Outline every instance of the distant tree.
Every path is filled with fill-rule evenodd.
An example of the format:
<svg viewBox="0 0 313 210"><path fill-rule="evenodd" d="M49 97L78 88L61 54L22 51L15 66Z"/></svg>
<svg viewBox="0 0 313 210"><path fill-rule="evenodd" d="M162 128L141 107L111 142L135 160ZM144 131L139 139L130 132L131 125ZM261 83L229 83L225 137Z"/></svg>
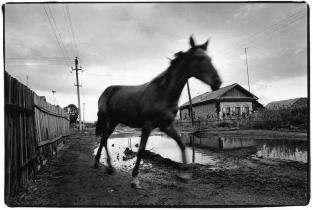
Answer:
<svg viewBox="0 0 313 210"><path fill-rule="evenodd" d="M65 107L65 110L69 113L70 117L70 123L76 123L79 115L79 109L73 104L69 104L69 105Z"/></svg>

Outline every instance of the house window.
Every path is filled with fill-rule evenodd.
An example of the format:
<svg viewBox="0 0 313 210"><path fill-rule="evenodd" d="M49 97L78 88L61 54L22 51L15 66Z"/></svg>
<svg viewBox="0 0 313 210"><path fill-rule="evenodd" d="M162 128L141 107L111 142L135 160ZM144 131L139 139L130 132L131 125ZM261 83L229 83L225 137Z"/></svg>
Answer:
<svg viewBox="0 0 313 210"><path fill-rule="evenodd" d="M229 116L230 116L231 111L230 107L225 107L221 110L224 110L222 111L223 115L223 118Z"/></svg>
<svg viewBox="0 0 313 210"><path fill-rule="evenodd" d="M187 113L184 113L184 117L183 120L187 120L188 118Z"/></svg>
<svg viewBox="0 0 313 210"><path fill-rule="evenodd" d="M225 115L228 116L230 115L230 107L225 107L223 111L224 111Z"/></svg>
<svg viewBox="0 0 313 210"><path fill-rule="evenodd" d="M241 114L240 112L240 110L241 112L240 107L235 107L235 115L239 116Z"/></svg>
<svg viewBox="0 0 313 210"><path fill-rule="evenodd" d="M247 115L249 115L249 107L247 106L248 107L244 107L244 113Z"/></svg>

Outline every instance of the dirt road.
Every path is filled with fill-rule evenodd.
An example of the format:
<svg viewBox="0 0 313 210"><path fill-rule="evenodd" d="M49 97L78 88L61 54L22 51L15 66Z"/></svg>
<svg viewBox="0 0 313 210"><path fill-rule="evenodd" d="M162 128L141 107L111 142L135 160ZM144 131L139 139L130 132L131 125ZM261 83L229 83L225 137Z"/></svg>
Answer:
<svg viewBox="0 0 313 210"><path fill-rule="evenodd" d="M105 173L105 166L101 165L99 169L93 169L94 157L93 152L99 142L99 138L94 137L93 131L80 133L74 133L68 137L63 147L58 153L57 157L49 163L25 189L8 203L9 206L118 206L199 206L242 205L304 205L308 203L308 165L291 162L283 162L274 164L250 158L243 158L245 151L244 149L237 153L232 153L226 161L230 166L234 163L239 166L234 169L226 166L222 169L216 170L211 166L192 165L193 177L188 183L181 183L176 176L178 169L177 164L154 155L148 155L141 167L140 178L143 189L135 190L130 187L131 175L131 169L117 169L117 174L112 176Z"/></svg>

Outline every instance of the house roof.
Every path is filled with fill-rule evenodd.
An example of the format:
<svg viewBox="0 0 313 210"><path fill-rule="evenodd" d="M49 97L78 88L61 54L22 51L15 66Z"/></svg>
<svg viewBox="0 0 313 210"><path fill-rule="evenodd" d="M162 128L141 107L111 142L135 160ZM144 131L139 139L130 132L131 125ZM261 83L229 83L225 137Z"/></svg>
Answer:
<svg viewBox="0 0 313 210"><path fill-rule="evenodd" d="M258 98L238 84L236 83L233 84L228 86L226 86L215 91L205 93L200 95L193 98L192 99L192 103L193 105L213 100L217 100L219 99L226 93L235 87L238 88L245 93L253 98L258 99ZM180 106L180 108L182 108L190 105L188 100L187 102Z"/></svg>
<svg viewBox="0 0 313 210"><path fill-rule="evenodd" d="M300 100L304 100L305 99L306 101L306 98L295 98L293 99L289 99L285 100L275 101L268 103L265 107L268 109L273 109L286 107L290 107L294 105L294 104Z"/></svg>

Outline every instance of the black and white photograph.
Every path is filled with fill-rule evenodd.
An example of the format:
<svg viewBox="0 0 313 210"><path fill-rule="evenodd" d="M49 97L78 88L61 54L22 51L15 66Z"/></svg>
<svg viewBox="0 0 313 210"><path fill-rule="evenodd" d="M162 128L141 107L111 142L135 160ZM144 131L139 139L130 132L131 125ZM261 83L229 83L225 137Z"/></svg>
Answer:
<svg viewBox="0 0 313 210"><path fill-rule="evenodd" d="M4 103L3 124L3 202L8 207L84 207L189 208L307 206L310 201L310 13L309 3L302 1L218 1L80 2L48 2L8 2L2 4L3 28L3 98Z"/></svg>

